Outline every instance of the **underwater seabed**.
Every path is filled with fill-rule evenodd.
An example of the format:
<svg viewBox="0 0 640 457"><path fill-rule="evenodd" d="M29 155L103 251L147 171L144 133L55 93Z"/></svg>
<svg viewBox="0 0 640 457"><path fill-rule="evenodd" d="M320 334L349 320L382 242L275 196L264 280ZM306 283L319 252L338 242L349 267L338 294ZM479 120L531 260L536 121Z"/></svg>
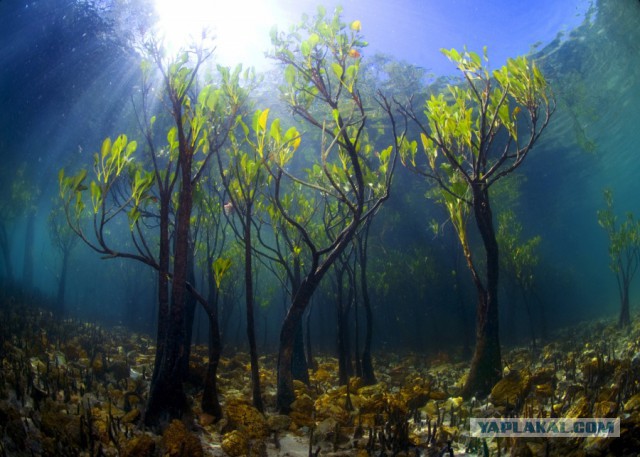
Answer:
<svg viewBox="0 0 640 457"><path fill-rule="evenodd" d="M261 379L267 414L263 415L251 406L249 355L240 352L220 360L219 383L225 418L217 423L199 409L201 390L206 364L206 347L193 348L190 379L187 387L194 413L183 421L173 421L158 435L137 425L145 402L154 354L153 339L121 328L107 329L88 323L54 319L50 313L14 300L0 306L2 374L0 389L0 456L321 456L464 456L633 456L640 451L640 316L636 315L630 332L617 331L614 320L590 322L556 332L553 339L536 352L522 348L504 350L505 375L487 398L464 401L458 394L469 364L451 359L445 354L431 360L417 354L379 354L375 361L378 384L364 387L360 378L352 378L348 386L337 386L337 359L319 356L309 386L296 382L296 399L288 416L275 413L276 378L274 356L261 357ZM480 439L468 437L469 417L621 417L621 438L582 438Z"/></svg>

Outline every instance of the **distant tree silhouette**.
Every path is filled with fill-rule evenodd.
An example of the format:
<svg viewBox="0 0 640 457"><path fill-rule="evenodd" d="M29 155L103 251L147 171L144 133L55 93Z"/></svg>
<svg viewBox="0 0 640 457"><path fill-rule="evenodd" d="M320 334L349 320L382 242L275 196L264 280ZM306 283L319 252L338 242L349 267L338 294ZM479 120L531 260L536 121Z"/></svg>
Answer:
<svg viewBox="0 0 640 457"><path fill-rule="evenodd" d="M619 328L629 328L631 323L630 312L629 292L630 286L640 264L640 221L636 221L634 216L631 212L627 213L625 219L620 224L615 214L613 202L613 192L609 189L604 189L604 196L606 208L597 212L598 224L606 231L609 241L610 268L615 273L621 305L618 324Z"/></svg>
<svg viewBox="0 0 640 457"><path fill-rule="evenodd" d="M60 252L61 258L61 265L58 277L58 288L56 298L57 311L61 316L65 316L65 295L70 257L72 252L80 240L69 226L66 221L63 209L59 206L54 206L48 218L48 223L49 235L53 245Z"/></svg>

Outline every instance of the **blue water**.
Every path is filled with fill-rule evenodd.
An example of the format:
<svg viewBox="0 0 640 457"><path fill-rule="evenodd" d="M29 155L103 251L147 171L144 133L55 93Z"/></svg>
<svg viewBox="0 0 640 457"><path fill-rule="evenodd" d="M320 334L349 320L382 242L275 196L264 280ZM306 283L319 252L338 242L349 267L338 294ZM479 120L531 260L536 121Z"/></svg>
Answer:
<svg viewBox="0 0 640 457"><path fill-rule="evenodd" d="M602 189L611 187L620 215L629 210L640 216L638 193L640 125L640 2L633 0L605 0L596 2L590 15L583 16L589 4L582 2L493 2L486 8L473 1L425 2L403 0L399 2L344 1L345 20L362 19L370 46L366 53L383 52L443 75L451 70L450 64L439 54L438 48L467 45L476 49L487 43L492 64L497 66L509 56L533 49L552 85L557 88L558 107L551 124L520 171L527 177L516 210L528 236L542 236L540 282L538 288L554 323L562 324L596 316L615 316L618 299L614 276L608 266L607 239L596 221L596 211L603 206ZM72 2L20 2L0 1L0 164L3 205L11 200L7 185L15 167L26 162L33 187L38 186L34 285L47 293L55 291L58 257L46 233L46 219L56 193L58 168L85 165L104 137L136 129L131 122L130 95L136 91L137 65L133 53L103 41L109 25L94 24L85 31L66 9ZM70 309L85 315L100 314L120 321L128 295L153 296L146 292L131 292L130 277L143 275L130 264L102 261L86 249L77 250L69 294ZM396 245L410 244L405 235L414 230L425 244L432 239L425 227L423 211L409 208L395 229ZM17 279L22 271L25 219L3 219L11 241L11 257ZM283 2L278 7L287 22L300 15L295 11L305 6L312 15L313 5ZM451 317L449 301L430 295L430 307L438 308L437 314ZM411 317L415 304L400 303L398 313ZM640 301L640 279L632 290L632 307ZM396 207L401 207L402 195L394 195ZM424 184L416 182L413 186L422 194ZM256 47L268 47L268 43L256 43ZM280 303L272 307L280 313Z"/></svg>

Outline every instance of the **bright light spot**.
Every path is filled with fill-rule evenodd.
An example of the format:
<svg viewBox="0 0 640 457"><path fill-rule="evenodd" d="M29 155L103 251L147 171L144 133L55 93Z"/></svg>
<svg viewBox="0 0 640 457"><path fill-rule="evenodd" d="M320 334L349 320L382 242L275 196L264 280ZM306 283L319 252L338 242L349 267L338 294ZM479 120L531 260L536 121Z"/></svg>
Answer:
<svg viewBox="0 0 640 457"><path fill-rule="evenodd" d="M257 0L155 0L155 6L159 21L157 25L169 51L175 53L179 48L199 39L205 27L215 37L214 44L216 48L216 61L224 65L233 66L240 62L245 66L263 67L267 64L264 54L270 48L269 30L276 23L270 1Z"/></svg>

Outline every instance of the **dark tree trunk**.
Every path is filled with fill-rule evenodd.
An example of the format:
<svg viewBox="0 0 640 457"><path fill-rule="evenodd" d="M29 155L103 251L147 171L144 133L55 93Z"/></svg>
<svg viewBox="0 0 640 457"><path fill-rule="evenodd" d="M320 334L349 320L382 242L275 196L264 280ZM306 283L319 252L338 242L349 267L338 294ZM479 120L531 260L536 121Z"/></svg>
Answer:
<svg viewBox="0 0 640 457"><path fill-rule="evenodd" d="M464 304L464 301L462 293L462 286L458 270L458 252L456 255L456 264L454 272L455 274L455 280L454 287L456 294L460 324L462 331L462 357L466 360L471 357L470 330L467 315Z"/></svg>
<svg viewBox="0 0 640 457"><path fill-rule="evenodd" d="M362 354L362 375L365 385L372 385L377 383L372 361L371 349L373 328L373 313L368 299L363 301L365 309L366 323L366 329L364 347Z"/></svg>
<svg viewBox="0 0 640 457"><path fill-rule="evenodd" d="M373 368L371 352L373 329L373 314L370 299L368 292L367 271L367 250L370 221L367 221L363 232L361 236L358 240L358 249L360 268L360 276L361 298L365 313L366 322L365 327L365 337L361 363L362 373L362 377L365 385L372 385L378 383Z"/></svg>
<svg viewBox="0 0 640 457"><path fill-rule="evenodd" d="M244 239L245 285L246 314L247 324L247 335L249 344L251 365L252 388L253 406L261 412L265 411L264 410L261 394L258 356L257 349L255 332L254 311L254 297L253 284L252 261L251 222L251 205L248 204L244 216L245 218L243 227L244 231L243 235Z"/></svg>
<svg viewBox="0 0 640 457"><path fill-rule="evenodd" d="M517 298L517 289L518 287L514 280L507 277L505 281L506 285L505 289L507 302L504 306L505 328L503 328L503 335L508 343L516 343L519 332L517 332L518 323L516 318L517 312L516 308Z"/></svg>
<svg viewBox="0 0 640 457"><path fill-rule="evenodd" d="M56 302L57 311L62 318L65 314L65 294L67 277L68 267L68 263L70 252L69 250L64 250L62 253L62 262L59 280L58 284L58 288Z"/></svg>
<svg viewBox="0 0 640 457"><path fill-rule="evenodd" d="M353 369L350 351L349 316L349 307L339 309L338 314L338 353L339 385L346 385L350 377L353 373Z"/></svg>
<svg viewBox="0 0 640 457"><path fill-rule="evenodd" d="M183 369L186 375L189 370L190 353L193 340L193 329L197 300L193 294L188 294L186 297L185 322L185 342L186 340L185 350L183 358ZM188 265L188 280L191 285L195 287L196 283L195 274L194 247L193 240L190 240L189 244Z"/></svg>
<svg viewBox="0 0 640 457"><path fill-rule="evenodd" d="M292 369L294 340L297 330L310 299L318 285L320 278L316 275L309 275L301 284L293 298L292 303L286 315L281 328L279 344L279 349L277 367L277 407L280 412L285 413L289 413L291 404L295 399Z"/></svg>
<svg viewBox="0 0 640 457"><path fill-rule="evenodd" d="M156 377L151 383L145 420L148 425L154 425L161 421L182 417L189 407L183 385L185 376L183 359L185 354L186 339L185 326L190 226L193 198L193 192L191 179L192 151L188 149L188 144L181 121L178 125L178 134L180 149L178 162L181 174L177 213L175 227L174 263L171 293L171 305L169 317L166 342ZM174 108L176 119L182 120L181 107L176 104Z"/></svg>
<svg viewBox="0 0 640 457"><path fill-rule="evenodd" d="M350 377L353 373L350 342L349 322L350 306L352 298L352 287L350 287L345 301L342 274L340 274L340 278L338 282L337 313L337 340L338 362L338 376L340 385L346 385Z"/></svg>
<svg viewBox="0 0 640 457"><path fill-rule="evenodd" d="M530 336L533 350L536 350L537 346L536 338L535 325L533 318L533 314L531 308L529 297L527 290L521 283L520 288L525 308L527 314Z"/></svg>
<svg viewBox="0 0 640 457"><path fill-rule="evenodd" d="M166 192L160 194L159 230L160 230L158 270L157 274L158 302L157 317L156 348L153 374L151 383L153 384L158 375L166 342L169 325L169 271L170 253L169 230L169 211L170 195Z"/></svg>
<svg viewBox="0 0 640 457"><path fill-rule="evenodd" d="M293 379L303 382L308 385L310 384L310 380L308 370L308 363L305 354L304 340L303 323L301 318L298 324L294 342L292 366Z"/></svg>
<svg viewBox="0 0 640 457"><path fill-rule="evenodd" d="M629 293L629 281L624 281L622 290L621 299L621 305L618 326L619 328L624 329L629 328L631 324L630 312Z"/></svg>
<svg viewBox="0 0 640 457"><path fill-rule="evenodd" d="M313 355L311 333L311 309L313 306L312 304L310 308L306 318L306 339L305 343L306 357L306 363L308 367L314 370L318 368Z"/></svg>
<svg viewBox="0 0 640 457"><path fill-rule="evenodd" d="M356 300L354 303L354 350L355 358L354 356L355 370L355 376L361 378L363 377L362 368L362 364L360 354L360 325L358 307L358 303Z"/></svg>
<svg viewBox="0 0 640 457"><path fill-rule="evenodd" d="M212 259L208 262L209 278L208 307L205 307L209 322L209 340L208 355L209 359L206 374L201 405L203 412L210 414L214 417L216 422L222 418L222 409L218 399L217 376L217 371L222 349L222 345L219 328L218 313L218 302L219 294L213 279Z"/></svg>
<svg viewBox="0 0 640 457"><path fill-rule="evenodd" d="M22 279L25 290L31 288L33 280L33 252L35 232L35 217L36 215L35 210L31 209L28 212L25 233L25 248L24 252L23 275Z"/></svg>
<svg viewBox="0 0 640 457"><path fill-rule="evenodd" d="M297 325L293 348L292 363L291 367L293 379L301 381L308 385L310 384L308 369L309 367L305 351L303 325L302 318L299 322ZM301 266L298 257L294 259L293 273L290 278L292 294L295 295L299 288L301 283Z"/></svg>
<svg viewBox="0 0 640 457"><path fill-rule="evenodd" d="M277 389L276 402L278 410L282 413L289 413L291 404L295 399L292 370L293 352L296 331L311 298L325 274L352 240L358 225L360 213L355 213L353 223L344 231L340 241L327 256L320 265L317 257L311 261L311 270L301 282L292 299L292 303L286 315L282 325L280 335L277 368Z"/></svg>
<svg viewBox="0 0 640 457"><path fill-rule="evenodd" d="M488 394L496 383L501 379L502 371L499 335L498 300L499 254L491 212L488 191L483 184L475 182L472 186L473 198L473 210L477 226L482 237L486 258L486 287L475 274L473 279L477 289L478 300L476 320L476 344L468 377L463 390L463 396L468 397Z"/></svg>
<svg viewBox="0 0 640 457"><path fill-rule="evenodd" d="M8 283L13 283L13 270L11 260L11 255L9 243L5 225L0 221L0 250L2 250L4 265L5 273L5 277Z"/></svg>

